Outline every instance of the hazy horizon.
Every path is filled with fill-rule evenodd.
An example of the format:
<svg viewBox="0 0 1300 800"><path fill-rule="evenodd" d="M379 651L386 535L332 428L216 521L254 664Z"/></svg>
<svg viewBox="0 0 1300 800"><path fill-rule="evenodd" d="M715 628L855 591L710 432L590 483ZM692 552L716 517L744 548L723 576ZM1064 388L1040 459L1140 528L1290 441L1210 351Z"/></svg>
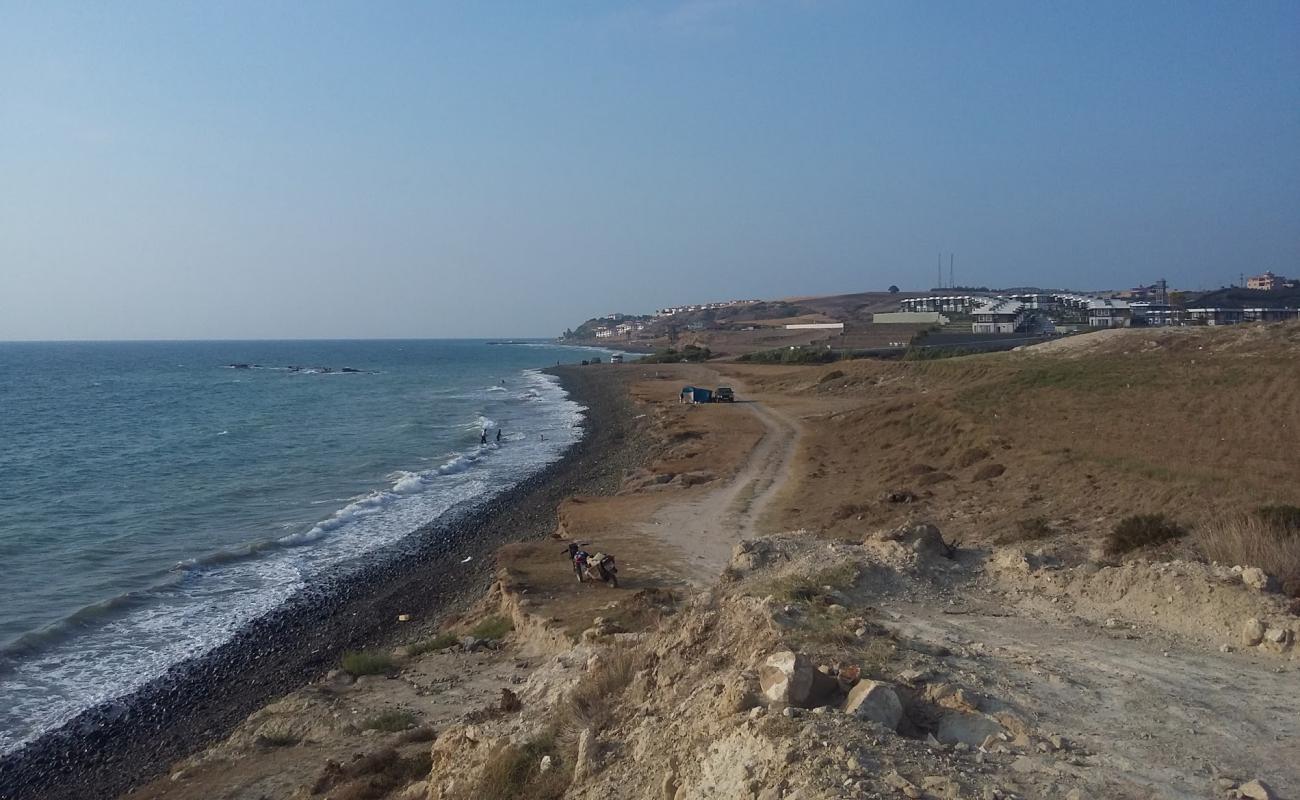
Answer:
<svg viewBox="0 0 1300 800"><path fill-rule="evenodd" d="M1179 288L1216 288L1253 273L1300 274L1300 5L1293 3L867 4L829 0L743 0L475 5L31 4L0 2L0 340L202 340L549 337L594 315L733 298L767 298L934 286L939 252L954 253L958 285L1119 288L1166 278Z"/></svg>

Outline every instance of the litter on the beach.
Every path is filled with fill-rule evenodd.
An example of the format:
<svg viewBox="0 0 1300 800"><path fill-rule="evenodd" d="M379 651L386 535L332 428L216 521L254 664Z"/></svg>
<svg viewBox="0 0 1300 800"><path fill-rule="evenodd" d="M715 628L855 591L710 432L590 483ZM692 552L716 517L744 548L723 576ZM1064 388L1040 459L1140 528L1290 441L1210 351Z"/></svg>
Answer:
<svg viewBox="0 0 1300 800"><path fill-rule="evenodd" d="M396 618L400 622L406 622L410 621L411 617L409 614L401 614Z"/></svg>
<svg viewBox="0 0 1300 800"><path fill-rule="evenodd" d="M473 556L468 556L465 558L459 563L467 563L472 560Z"/></svg>

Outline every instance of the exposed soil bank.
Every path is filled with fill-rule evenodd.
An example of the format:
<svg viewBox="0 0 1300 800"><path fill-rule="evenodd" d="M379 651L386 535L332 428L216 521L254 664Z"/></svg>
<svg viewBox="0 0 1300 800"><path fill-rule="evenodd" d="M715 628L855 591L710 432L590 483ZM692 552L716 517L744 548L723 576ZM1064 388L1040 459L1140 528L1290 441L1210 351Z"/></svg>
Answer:
<svg viewBox="0 0 1300 800"><path fill-rule="evenodd" d="M501 543L544 536L554 530L558 502L573 494L601 494L616 491L624 471L637 466L644 448L625 385L635 367L563 367L553 370L574 399L588 407L586 434L562 459L496 497L448 515L418 530L389 556L327 585L310 588L276 611L249 624L237 637L206 655L179 665L130 697L88 710L73 721L0 761L0 796L3 800L112 798L166 771L169 765L224 737L251 712L336 666L343 650L391 644L412 631L396 622L399 613L424 621L475 601L492 582L494 566L490 555Z"/></svg>

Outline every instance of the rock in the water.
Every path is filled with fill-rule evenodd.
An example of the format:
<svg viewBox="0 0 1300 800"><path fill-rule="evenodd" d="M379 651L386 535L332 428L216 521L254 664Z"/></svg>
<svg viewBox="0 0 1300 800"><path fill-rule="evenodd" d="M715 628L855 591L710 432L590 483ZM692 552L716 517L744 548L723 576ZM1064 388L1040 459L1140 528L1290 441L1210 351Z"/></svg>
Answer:
<svg viewBox="0 0 1300 800"><path fill-rule="evenodd" d="M892 730L896 730L902 718L903 712L902 704L896 692L886 684L869 680L862 680L851 689L843 706L843 710L860 718L874 721Z"/></svg>
<svg viewBox="0 0 1300 800"><path fill-rule="evenodd" d="M1278 800L1278 796L1268 784L1261 780L1255 779L1238 787L1236 790L1242 798L1250 798L1250 800Z"/></svg>
<svg viewBox="0 0 1300 800"><path fill-rule="evenodd" d="M1254 646L1259 644L1263 639L1266 630L1264 625L1259 619L1251 618L1244 623L1242 630L1241 637L1243 645L1248 646Z"/></svg>
<svg viewBox="0 0 1300 800"><path fill-rule="evenodd" d="M816 670L806 656L789 651L781 651L769 655L763 662L759 671L759 682L763 693L771 702L784 703L795 706L805 706L812 696Z"/></svg>

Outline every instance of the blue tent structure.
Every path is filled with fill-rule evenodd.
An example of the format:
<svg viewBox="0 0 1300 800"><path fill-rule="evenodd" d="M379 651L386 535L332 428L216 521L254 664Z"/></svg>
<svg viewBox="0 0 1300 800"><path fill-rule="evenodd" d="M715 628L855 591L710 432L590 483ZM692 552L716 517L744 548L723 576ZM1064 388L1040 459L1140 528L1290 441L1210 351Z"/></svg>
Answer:
<svg viewBox="0 0 1300 800"><path fill-rule="evenodd" d="M681 391L679 398L682 402L697 403L708 403L712 402L712 391L705 388L686 386Z"/></svg>

